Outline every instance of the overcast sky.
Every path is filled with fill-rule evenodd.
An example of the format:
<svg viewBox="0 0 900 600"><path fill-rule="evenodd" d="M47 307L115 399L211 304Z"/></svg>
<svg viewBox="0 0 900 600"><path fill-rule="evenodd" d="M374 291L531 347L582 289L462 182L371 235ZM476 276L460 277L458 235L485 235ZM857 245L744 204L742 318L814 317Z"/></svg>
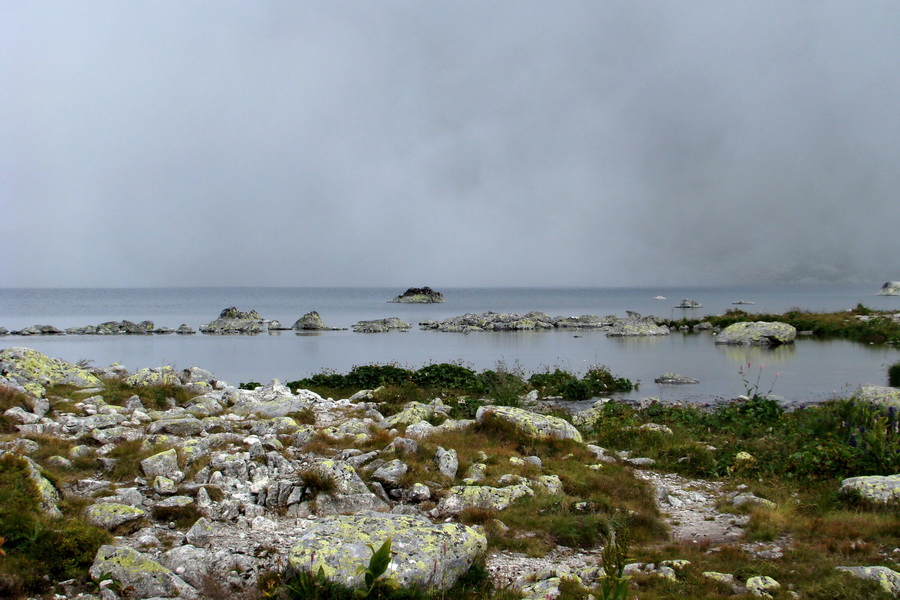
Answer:
<svg viewBox="0 0 900 600"><path fill-rule="evenodd" d="M900 8L897 2L752 1L388 1L304 2L4 0L0 5L0 287L91 287L199 285L584 286L744 283L779 281L881 281L900 278Z"/></svg>

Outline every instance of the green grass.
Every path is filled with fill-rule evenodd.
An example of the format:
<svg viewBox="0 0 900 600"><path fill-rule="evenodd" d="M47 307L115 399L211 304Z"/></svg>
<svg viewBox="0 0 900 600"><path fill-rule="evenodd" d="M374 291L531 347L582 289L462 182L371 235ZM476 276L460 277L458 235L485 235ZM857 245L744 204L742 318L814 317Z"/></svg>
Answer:
<svg viewBox="0 0 900 600"><path fill-rule="evenodd" d="M714 326L723 328L734 323L745 321L783 322L792 325L799 331L807 331L818 337L827 338L844 338L857 341L880 343L885 342L900 343L900 323L892 319L893 312L883 311L875 311L860 304L852 310L827 313L818 313L796 309L780 314L763 314L749 313L739 310L730 310L722 315L705 317L705 320ZM673 327L698 324L697 319L688 321L672 321L667 324ZM858 317L865 317L864 321Z"/></svg>
<svg viewBox="0 0 900 600"><path fill-rule="evenodd" d="M40 510L40 497L36 486L30 478L23 460L11 454L0 457L0 538L4 539L3 549L7 555L0 557L0 596L12 597L45 591L49 583L44 576L56 581L72 578L84 580L98 548L112 539L106 531L90 525L81 519L77 510L68 510L67 504L61 503L63 518L55 519L45 516Z"/></svg>
<svg viewBox="0 0 900 600"><path fill-rule="evenodd" d="M522 396L535 389L543 396L561 396L573 400L580 400L609 393L636 389L637 385L628 379L612 374L607 367L600 365L591 366L582 377L559 369L550 372L534 374L529 377L519 368L509 368L501 362L495 369L488 369L479 373L458 363L438 363L425 366L415 371L392 365L367 365L353 367L346 375L328 371L287 383L292 390L309 389L325 397L347 397L362 389L375 389L383 386L387 391L380 400L388 402L389 406L402 404L400 399L422 401L440 396L448 401L452 398L468 397L485 398L498 405L519 406Z"/></svg>

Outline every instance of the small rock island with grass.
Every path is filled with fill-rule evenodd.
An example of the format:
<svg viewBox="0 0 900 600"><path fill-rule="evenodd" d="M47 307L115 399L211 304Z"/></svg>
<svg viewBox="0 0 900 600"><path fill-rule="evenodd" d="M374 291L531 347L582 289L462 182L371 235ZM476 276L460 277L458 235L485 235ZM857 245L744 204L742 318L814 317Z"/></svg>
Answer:
<svg viewBox="0 0 900 600"><path fill-rule="evenodd" d="M98 368L65 362L24 347L0 350L0 597L94 600L167 598L398 599L526 600L608 598L609 589L622 590L618 598L738 598L887 599L900 595L900 434L898 389L866 385L851 397L791 411L750 385L745 396L710 407L614 399L638 385L597 365L578 375L558 368L528 375L499 368L478 373L458 364L431 364L416 370L390 365L362 365L345 374L326 372L296 381L233 385L200 368L149 367L132 372L118 364Z"/></svg>
<svg viewBox="0 0 900 600"><path fill-rule="evenodd" d="M440 303L444 302L444 295L440 292L436 291L426 286L421 288L409 288L403 293L390 300L389 303L417 303L421 304L430 303Z"/></svg>

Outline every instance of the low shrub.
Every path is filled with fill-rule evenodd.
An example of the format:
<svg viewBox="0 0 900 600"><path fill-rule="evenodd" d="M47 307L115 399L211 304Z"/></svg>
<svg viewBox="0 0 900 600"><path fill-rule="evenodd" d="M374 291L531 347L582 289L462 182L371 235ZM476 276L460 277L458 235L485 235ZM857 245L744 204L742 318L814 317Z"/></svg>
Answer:
<svg viewBox="0 0 900 600"><path fill-rule="evenodd" d="M88 524L79 517L64 516L60 519L51 519L40 512L40 497L37 487L29 477L24 461L12 454L5 454L0 459L0 538L4 539L3 549L6 555L0 559L0 596L9 597L45 591L48 583L47 576L54 580L72 579L87 580L87 571L99 547L113 540L108 532Z"/></svg>
<svg viewBox="0 0 900 600"><path fill-rule="evenodd" d="M893 364L888 367L888 382L889 386L896 387L900 387L900 362L898 362Z"/></svg>

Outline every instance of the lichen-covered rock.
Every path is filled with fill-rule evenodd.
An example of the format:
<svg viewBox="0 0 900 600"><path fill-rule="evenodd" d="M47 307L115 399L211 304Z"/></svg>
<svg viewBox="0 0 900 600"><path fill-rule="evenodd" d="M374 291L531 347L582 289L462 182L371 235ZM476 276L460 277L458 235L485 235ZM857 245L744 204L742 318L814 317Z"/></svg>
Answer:
<svg viewBox="0 0 900 600"><path fill-rule="evenodd" d="M138 507L124 504L107 502L93 504L85 510L85 518L93 525L112 531L119 531L130 526L134 529L138 528L140 523L146 516L146 512Z"/></svg>
<svg viewBox="0 0 900 600"><path fill-rule="evenodd" d="M413 401L406 403L401 411L384 419L379 425L382 429L390 429L405 425L407 426L424 421L430 421L438 417L448 418L451 408L438 401L426 404Z"/></svg>
<svg viewBox="0 0 900 600"><path fill-rule="evenodd" d="M167 598L178 597L192 600L198 598L197 590L171 571L145 554L131 548L108 545L103 545L98 551L89 572L92 577L96 579L105 576L116 580L124 586L133 588L132 597L141 598L152 598L156 597Z"/></svg>
<svg viewBox="0 0 900 600"><path fill-rule="evenodd" d="M760 322L742 322L731 324L717 335L715 344L774 346L793 343L796 337L796 328L786 323L758 321Z"/></svg>
<svg viewBox="0 0 900 600"><path fill-rule="evenodd" d="M427 286L420 288L409 288L402 294L397 296L388 302L395 303L440 303L444 302L444 297L442 293L434 290Z"/></svg>
<svg viewBox="0 0 900 600"><path fill-rule="evenodd" d="M746 587L754 596L764 598L772 598L771 592L775 591L781 588L781 586L778 581L768 576L755 576L749 578L746 583Z"/></svg>
<svg viewBox="0 0 900 600"><path fill-rule="evenodd" d="M840 489L840 493L856 493L868 501L876 503L900 503L900 474L886 476L865 476L843 479Z"/></svg>
<svg viewBox="0 0 900 600"><path fill-rule="evenodd" d="M582 435L572 424L561 418L533 413L519 408L503 406L483 406L476 412L476 420L481 424L485 419L494 418L512 425L525 436L538 439L571 439L578 442L582 442Z"/></svg>
<svg viewBox="0 0 900 600"><path fill-rule="evenodd" d="M889 568L881 566L861 567L850 567L838 566L837 570L848 572L854 576L863 579L872 580L878 582L885 591L895 596L900 596L900 573Z"/></svg>
<svg viewBox="0 0 900 600"><path fill-rule="evenodd" d="M154 332L155 326L153 322L147 320L137 323L126 320L116 322L116 321L105 322L98 325L91 332L86 331L85 333L91 333L97 335L148 335Z"/></svg>
<svg viewBox="0 0 900 600"><path fill-rule="evenodd" d="M395 459L386 463L375 470L371 475L372 479L387 486L394 488L399 487L403 477L408 471L408 466L399 459Z"/></svg>
<svg viewBox="0 0 900 600"><path fill-rule="evenodd" d="M867 385L859 387L854 396L858 400L886 406L892 406L900 408L900 389L891 387L872 385Z"/></svg>
<svg viewBox="0 0 900 600"><path fill-rule="evenodd" d="M223 310L217 319L199 327L201 332L207 334L225 335L230 334L256 334L264 332L268 330L269 321L263 318L254 310L243 312L234 307L230 307Z"/></svg>
<svg viewBox="0 0 900 600"><path fill-rule="evenodd" d="M320 515L331 515L352 513L365 510L372 511L384 511L389 509L388 504L369 490L351 465L343 461L320 459L311 463L308 468L317 472L320 476L331 480L334 485L334 491L326 493L320 493L315 497L316 513Z"/></svg>
<svg viewBox="0 0 900 600"><path fill-rule="evenodd" d="M410 324L403 321L396 317L385 318L385 319L366 321L359 321L351 327L353 331L359 333L376 333L394 331L407 331L411 328Z"/></svg>
<svg viewBox="0 0 900 600"><path fill-rule="evenodd" d="M33 396L44 397L46 393L45 386L50 385L72 385L79 388L102 387L102 382L86 369L59 359L52 358L34 350L20 347L14 347L0 351L0 375Z"/></svg>
<svg viewBox="0 0 900 600"><path fill-rule="evenodd" d="M189 544L198 547L205 547L209 544L213 531L213 524L206 518L201 516L191 527L185 535L185 541Z"/></svg>
<svg viewBox="0 0 900 600"><path fill-rule="evenodd" d="M890 281L884 283L877 294L881 296L900 296L900 281Z"/></svg>
<svg viewBox="0 0 900 600"><path fill-rule="evenodd" d="M141 461L141 467L145 475L151 479L162 476L180 481L183 476L178 469L178 462L176 450L170 449L151 456Z"/></svg>
<svg viewBox="0 0 900 600"><path fill-rule="evenodd" d="M403 587L448 589L485 553L487 545L485 537L473 529L458 523L432 524L425 516L364 513L355 515L334 517L317 521L303 534L292 549L288 561L289 568L295 571L305 570L316 573L321 567L326 576L333 580L352 587L360 587L363 582L360 567L366 567L372 554L367 544L378 548L390 537L393 556L387 573Z"/></svg>
<svg viewBox="0 0 900 600"><path fill-rule="evenodd" d="M4 450L0 450L0 459L7 460L17 461L25 468L27 476L34 485L37 490L39 498L39 510L46 515L50 517L60 517L61 513L57 506L60 499L60 494L50 481L45 478L41 473L37 464L32 459Z"/></svg>
<svg viewBox="0 0 900 600"><path fill-rule="evenodd" d="M466 509L473 508L496 511L502 511L519 498L534 495L534 490L524 483L504 487L478 486L453 486L448 492L447 496L442 498L435 510L437 515L457 515Z"/></svg>
<svg viewBox="0 0 900 600"><path fill-rule="evenodd" d="M632 313L629 318L616 321L607 332L607 336L615 337L656 336L661 336L668 335L670 332L667 326L657 324L654 317L642 317L636 313Z"/></svg>
<svg viewBox="0 0 900 600"><path fill-rule="evenodd" d="M435 459L439 472L445 476L451 479L455 478L459 467L459 462L456 450L454 449L446 450L442 447L438 447L435 455Z"/></svg>
<svg viewBox="0 0 900 600"><path fill-rule="evenodd" d="M180 386L182 382L178 374L173 367L167 365L165 366L140 369L124 381L128 384L137 387L143 387L161 385L167 385Z"/></svg>

